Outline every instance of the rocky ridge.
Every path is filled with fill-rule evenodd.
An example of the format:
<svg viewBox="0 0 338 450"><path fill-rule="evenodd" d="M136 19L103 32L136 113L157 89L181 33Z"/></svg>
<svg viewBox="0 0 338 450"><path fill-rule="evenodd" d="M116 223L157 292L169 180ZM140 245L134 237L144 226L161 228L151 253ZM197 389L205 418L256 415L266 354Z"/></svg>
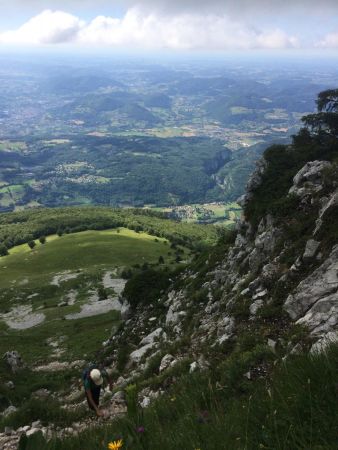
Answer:
<svg viewBox="0 0 338 450"><path fill-rule="evenodd" d="M124 330L110 339L114 349L127 339L132 347L123 377L124 383L142 375L157 357L158 361L157 375L161 375L184 359L190 362L190 370L207 368L211 364L208 353L212 350L237 341L243 328L260 330L265 337L265 344L273 351L280 350L282 357L302 349L313 351L323 350L329 342L338 342L338 246L336 242L325 242L321 230L331 220L329 212L337 211L337 178L330 179L330 190L326 187L325 171L334 167L329 161L316 161L307 162L294 177L289 195L296 198L298 211L311 218L309 229L300 246L288 233L288 224L270 214L264 215L255 228L245 217L237 223L235 240L225 246L224 253L215 264L208 258L199 270L187 269L168 291L164 298L158 300L164 309L156 317L157 305L142 306L125 323ZM248 182L247 193L241 200L243 206L252 199L254 190L258 187L267 164L263 159ZM295 332L300 326L303 330L302 338L297 340ZM145 402L141 392L140 403ZM114 369L116 359L110 364Z"/></svg>

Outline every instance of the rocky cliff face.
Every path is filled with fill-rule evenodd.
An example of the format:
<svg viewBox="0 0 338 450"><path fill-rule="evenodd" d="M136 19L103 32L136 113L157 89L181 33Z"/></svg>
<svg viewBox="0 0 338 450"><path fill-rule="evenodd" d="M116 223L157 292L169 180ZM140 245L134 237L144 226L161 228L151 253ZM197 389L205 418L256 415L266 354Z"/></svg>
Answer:
<svg viewBox="0 0 338 450"><path fill-rule="evenodd" d="M286 219L281 220L277 215L265 214L256 226L244 218L237 223L235 237L219 245L217 256L211 254L207 258L186 270L158 303L140 307L125 323L124 329L110 340L116 349L125 342L129 343L130 352L123 376L117 381L122 385L130 378L141 375L157 362L157 373L161 374L183 360L189 361L191 370L209 367L216 353L231 352L244 333L259 337L274 351L278 350L282 355L303 350L320 351L330 342L338 340L338 244L326 234L327 227L331 227L338 207L337 181L333 165L326 161L310 161L294 177L288 196L293 200L294 209L289 211ZM267 162L262 160L249 181L246 195L241 199L243 206L252 200L254 191L260 184ZM294 229L302 225L304 229L299 237ZM116 352L110 363L112 367L116 366Z"/></svg>

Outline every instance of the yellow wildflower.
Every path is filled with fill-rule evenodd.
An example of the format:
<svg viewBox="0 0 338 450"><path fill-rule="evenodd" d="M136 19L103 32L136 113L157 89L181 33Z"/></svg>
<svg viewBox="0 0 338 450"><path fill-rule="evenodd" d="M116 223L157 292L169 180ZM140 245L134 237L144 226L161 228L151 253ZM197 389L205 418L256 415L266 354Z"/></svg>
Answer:
<svg viewBox="0 0 338 450"><path fill-rule="evenodd" d="M112 442L108 444L108 449L111 450L117 450L121 448L122 448L123 442L122 444L122 439L120 439L120 440Z"/></svg>

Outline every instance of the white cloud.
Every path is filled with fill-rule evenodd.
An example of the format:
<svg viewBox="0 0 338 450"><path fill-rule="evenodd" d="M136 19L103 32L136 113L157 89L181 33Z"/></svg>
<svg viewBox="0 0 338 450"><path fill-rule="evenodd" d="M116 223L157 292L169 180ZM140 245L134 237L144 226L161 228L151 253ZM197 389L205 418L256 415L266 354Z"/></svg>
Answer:
<svg viewBox="0 0 338 450"><path fill-rule="evenodd" d="M320 40L316 45L317 47L322 48L333 49L338 48L338 32L335 32L327 34L322 40Z"/></svg>
<svg viewBox="0 0 338 450"><path fill-rule="evenodd" d="M83 26L85 26L85 22L70 14L60 11L45 10L40 14L32 18L16 30L8 31L0 34L0 43L9 44L25 44L29 45L50 44L69 42L76 40L78 33Z"/></svg>
<svg viewBox="0 0 338 450"><path fill-rule="evenodd" d="M18 29L0 33L0 43L12 44L51 44L70 43L82 45L99 45L127 47L185 49L217 49L221 50L232 49L255 49L259 48L274 49L279 49L299 47L298 39L278 29L266 30L258 30L244 23L231 19L224 15L206 14L208 15L180 13L174 15L164 16L154 12L146 12L134 6L128 10L122 18L116 18L104 16L98 16L88 23L73 15L60 11L47 10L32 18Z"/></svg>

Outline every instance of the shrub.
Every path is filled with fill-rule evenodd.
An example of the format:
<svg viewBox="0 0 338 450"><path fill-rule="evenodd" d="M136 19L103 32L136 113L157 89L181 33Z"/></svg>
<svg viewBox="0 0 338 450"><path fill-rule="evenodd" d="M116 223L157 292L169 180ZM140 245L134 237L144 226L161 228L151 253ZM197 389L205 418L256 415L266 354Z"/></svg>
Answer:
<svg viewBox="0 0 338 450"><path fill-rule="evenodd" d="M0 247L0 256L6 256L8 255L8 251L7 247L3 244L1 244Z"/></svg>
<svg viewBox="0 0 338 450"><path fill-rule="evenodd" d="M32 250L36 245L36 244L34 240L30 240L28 243L28 245Z"/></svg>
<svg viewBox="0 0 338 450"><path fill-rule="evenodd" d="M135 274L127 281L123 294L133 308L134 307L141 303L150 303L156 300L160 295L161 291L167 289L170 283L170 273L162 270L145 269L142 272Z"/></svg>

